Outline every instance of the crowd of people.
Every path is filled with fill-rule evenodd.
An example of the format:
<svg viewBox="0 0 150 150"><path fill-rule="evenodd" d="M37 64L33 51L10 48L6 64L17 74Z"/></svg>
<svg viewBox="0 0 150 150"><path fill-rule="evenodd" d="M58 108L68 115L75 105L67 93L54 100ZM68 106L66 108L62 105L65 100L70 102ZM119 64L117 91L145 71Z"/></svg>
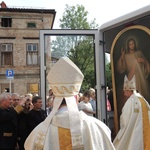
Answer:
<svg viewBox="0 0 150 150"><path fill-rule="evenodd" d="M79 110L81 110L86 113L86 114L90 116L94 116L95 118L96 114L96 96L95 89L93 88L89 88L91 89L87 90L83 93L77 93L79 94L75 95L76 100L77 98L77 102ZM49 96L47 96L47 103L46 107L47 105L46 109L47 115L50 114L51 110L52 111L53 106L53 102L55 97L51 88L49 91Z"/></svg>
<svg viewBox="0 0 150 150"><path fill-rule="evenodd" d="M0 149L3 150L24 150L24 143L27 137L34 128L45 119L47 115L46 114L45 110L42 110L42 98L39 96L32 96L32 94L19 95L18 93L13 93L11 94L7 92L4 92L0 94Z"/></svg>

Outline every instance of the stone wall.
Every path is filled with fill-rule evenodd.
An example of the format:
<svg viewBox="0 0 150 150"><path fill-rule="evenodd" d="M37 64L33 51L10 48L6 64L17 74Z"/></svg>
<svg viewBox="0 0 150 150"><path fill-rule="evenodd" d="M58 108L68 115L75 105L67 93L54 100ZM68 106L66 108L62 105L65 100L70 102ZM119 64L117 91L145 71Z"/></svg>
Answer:
<svg viewBox="0 0 150 150"><path fill-rule="evenodd" d="M39 86L39 91L40 89L40 57L39 36L39 30L42 29L50 29L52 25L53 16L50 14L29 13L11 12L0 12L2 17L8 16L12 17L12 27L1 27L0 25L0 30L1 36L0 34L1 41L0 39L0 44L5 43L12 43L13 45L13 66L0 66L0 92L3 92L1 88L3 84L8 83L10 82L6 78L6 70L9 69L14 70L14 79L10 81L12 82L14 87L13 88L14 92L16 92L20 94L25 94L29 92L28 84L29 85L30 84L37 83ZM27 56L26 49L26 44L29 43L37 43L38 45L38 65L33 65L31 66L26 64L26 54ZM27 23L30 23L28 22L33 22L36 24L36 28L27 28ZM13 37L15 39L10 39Z"/></svg>

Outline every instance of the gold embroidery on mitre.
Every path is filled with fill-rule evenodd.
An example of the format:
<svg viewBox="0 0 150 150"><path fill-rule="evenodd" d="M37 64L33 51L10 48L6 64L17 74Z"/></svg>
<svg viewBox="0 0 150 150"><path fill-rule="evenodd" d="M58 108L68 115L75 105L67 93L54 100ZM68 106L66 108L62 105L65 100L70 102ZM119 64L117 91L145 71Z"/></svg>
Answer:
<svg viewBox="0 0 150 150"><path fill-rule="evenodd" d="M135 89L135 87L134 82L130 81L125 81L124 88L124 89L129 90Z"/></svg>
<svg viewBox="0 0 150 150"><path fill-rule="evenodd" d="M37 135L37 136L34 142L34 146L33 150L43 150L44 146L45 138L45 134L39 132Z"/></svg>
<svg viewBox="0 0 150 150"><path fill-rule="evenodd" d="M76 86L71 85L67 86L69 85L63 86L65 85L56 85L52 86L51 84L51 87L55 95L64 95L62 94L74 95L74 93L78 93L80 88L80 85L74 85Z"/></svg>
<svg viewBox="0 0 150 150"><path fill-rule="evenodd" d="M142 108L142 112L143 126L143 136L144 150L150 150L150 141L149 143L150 139L150 126L148 112L149 110L147 106L145 101L140 97L138 97L141 103Z"/></svg>

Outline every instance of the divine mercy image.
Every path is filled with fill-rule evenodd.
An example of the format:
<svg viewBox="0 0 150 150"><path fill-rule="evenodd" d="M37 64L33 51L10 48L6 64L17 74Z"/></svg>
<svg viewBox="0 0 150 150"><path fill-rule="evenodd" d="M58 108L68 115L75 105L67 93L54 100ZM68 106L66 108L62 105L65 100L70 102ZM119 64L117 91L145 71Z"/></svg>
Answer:
<svg viewBox="0 0 150 150"><path fill-rule="evenodd" d="M139 26L130 26L124 29L120 32L118 33L113 42L111 49L112 64L113 80L114 88L113 88L115 95L114 103L115 107L115 109L118 121L123 107L127 99L124 95L123 87L124 79L125 75L127 77L130 82L133 78L135 75L136 84L136 88L139 93L150 103L150 30L147 28L143 26L137 25Z"/></svg>

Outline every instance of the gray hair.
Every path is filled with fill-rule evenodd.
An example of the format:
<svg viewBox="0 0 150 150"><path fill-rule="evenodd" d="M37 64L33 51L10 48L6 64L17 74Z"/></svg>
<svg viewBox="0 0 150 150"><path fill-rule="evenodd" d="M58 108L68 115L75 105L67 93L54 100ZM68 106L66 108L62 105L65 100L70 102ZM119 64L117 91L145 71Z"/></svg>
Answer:
<svg viewBox="0 0 150 150"><path fill-rule="evenodd" d="M7 100L8 96L11 96L11 94L6 92L4 92L0 94L0 104L3 100Z"/></svg>
<svg viewBox="0 0 150 150"><path fill-rule="evenodd" d="M32 97L34 96L30 93L28 93L24 95L26 96L25 97L33 98Z"/></svg>
<svg viewBox="0 0 150 150"><path fill-rule="evenodd" d="M17 93L12 93L12 97L16 97L16 96L20 97L21 96Z"/></svg>

